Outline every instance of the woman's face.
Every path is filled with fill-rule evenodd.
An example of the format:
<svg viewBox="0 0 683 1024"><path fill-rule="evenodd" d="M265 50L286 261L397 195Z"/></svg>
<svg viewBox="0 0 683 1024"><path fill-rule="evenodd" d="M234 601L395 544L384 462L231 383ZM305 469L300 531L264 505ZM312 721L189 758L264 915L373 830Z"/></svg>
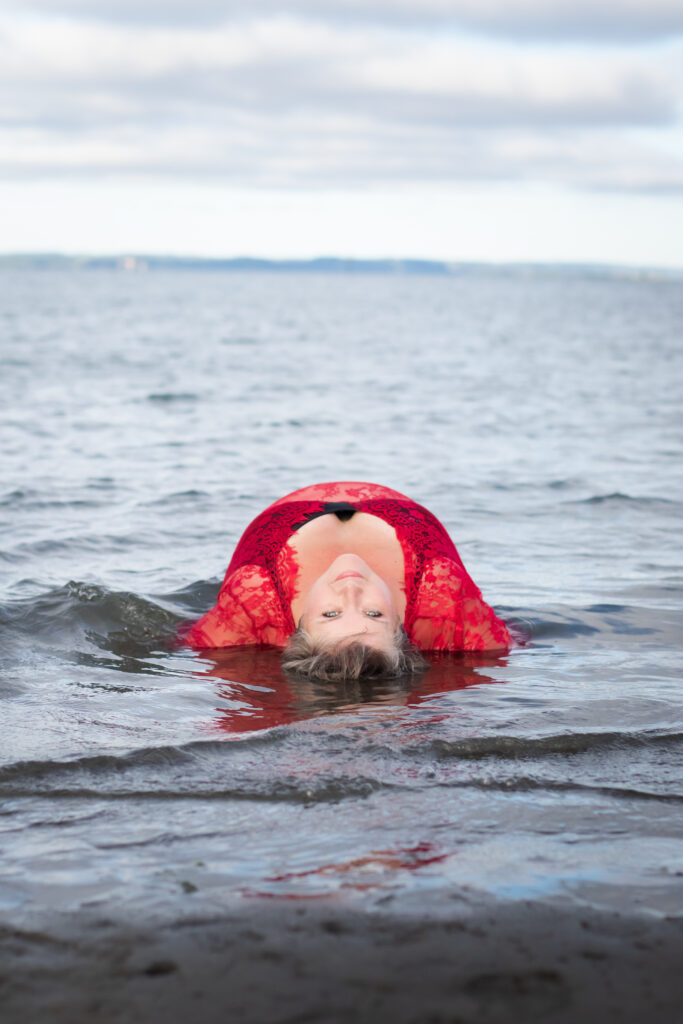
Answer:
<svg viewBox="0 0 683 1024"><path fill-rule="evenodd" d="M306 598L303 609L302 625L315 640L333 642L347 638L361 641L369 646L389 649L400 620L388 586L369 566L363 559L354 554L343 554L334 560L325 572L315 581Z"/></svg>

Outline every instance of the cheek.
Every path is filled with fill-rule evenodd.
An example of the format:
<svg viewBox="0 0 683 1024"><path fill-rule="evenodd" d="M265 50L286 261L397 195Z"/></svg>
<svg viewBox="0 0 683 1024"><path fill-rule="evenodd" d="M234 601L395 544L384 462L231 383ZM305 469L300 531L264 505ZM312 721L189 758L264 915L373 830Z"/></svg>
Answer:
<svg viewBox="0 0 683 1024"><path fill-rule="evenodd" d="M320 608L323 596L318 582L315 582L305 597L303 605L302 615L309 616L317 614Z"/></svg>
<svg viewBox="0 0 683 1024"><path fill-rule="evenodd" d="M388 618L393 619L398 618L398 612L391 593L388 589L383 590L380 596L380 608Z"/></svg>

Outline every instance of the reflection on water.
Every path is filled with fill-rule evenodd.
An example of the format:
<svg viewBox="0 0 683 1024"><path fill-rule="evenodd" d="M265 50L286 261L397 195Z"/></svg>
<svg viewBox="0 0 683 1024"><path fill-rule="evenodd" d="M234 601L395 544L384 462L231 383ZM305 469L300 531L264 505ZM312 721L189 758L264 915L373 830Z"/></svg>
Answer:
<svg viewBox="0 0 683 1024"><path fill-rule="evenodd" d="M242 647L213 651L202 658L207 666L205 675L215 681L216 691L221 703L212 727L230 733L247 733L316 717L354 712L364 708L410 707L438 694L461 690L471 686L502 682L485 673L487 667L502 667L508 662L506 656L440 653L431 656L428 670L421 675L388 680L360 680L341 683L317 681L285 675L281 669L279 649Z"/></svg>
<svg viewBox="0 0 683 1024"><path fill-rule="evenodd" d="M387 878L402 872L414 872L434 864L440 864L448 859L449 853L438 852L434 843L421 842L411 846L372 850L365 856L352 858L332 863L326 863L307 871L287 872L264 878L261 887L244 887L242 894L254 897L299 900L319 899L328 895L328 885L332 882L339 889L366 893L375 890L382 890L387 887Z"/></svg>

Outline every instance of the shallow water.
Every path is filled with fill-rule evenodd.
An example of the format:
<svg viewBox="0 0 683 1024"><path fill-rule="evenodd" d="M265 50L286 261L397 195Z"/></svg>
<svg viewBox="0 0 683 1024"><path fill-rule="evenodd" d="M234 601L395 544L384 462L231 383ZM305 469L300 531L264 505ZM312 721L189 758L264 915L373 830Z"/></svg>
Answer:
<svg viewBox="0 0 683 1024"><path fill-rule="evenodd" d="M683 910L683 780L681 448L683 286L675 281L556 278L511 280L500 274L471 278L88 272L5 272L0 279L2 461L0 568L0 908L16 916L45 908L223 906L245 898L327 898L437 913L481 893L669 913ZM285 683L275 652L227 651L205 658L171 643L178 625L210 607L232 549L246 524L270 501L306 483L334 479L373 479L414 496L442 518L485 596L525 640L506 657L442 657L419 682L339 687Z"/></svg>

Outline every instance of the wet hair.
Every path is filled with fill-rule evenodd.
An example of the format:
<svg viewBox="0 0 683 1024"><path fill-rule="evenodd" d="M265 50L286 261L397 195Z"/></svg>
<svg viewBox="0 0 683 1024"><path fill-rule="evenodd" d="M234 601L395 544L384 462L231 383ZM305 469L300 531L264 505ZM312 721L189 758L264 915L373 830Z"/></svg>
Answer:
<svg viewBox="0 0 683 1024"><path fill-rule="evenodd" d="M365 679L389 679L421 673L427 668L427 663L418 650L411 642L402 626L397 629L390 647L386 649L372 647L353 637L333 643L316 640L300 625L289 641L283 653L282 660L283 669L288 673L328 682Z"/></svg>

